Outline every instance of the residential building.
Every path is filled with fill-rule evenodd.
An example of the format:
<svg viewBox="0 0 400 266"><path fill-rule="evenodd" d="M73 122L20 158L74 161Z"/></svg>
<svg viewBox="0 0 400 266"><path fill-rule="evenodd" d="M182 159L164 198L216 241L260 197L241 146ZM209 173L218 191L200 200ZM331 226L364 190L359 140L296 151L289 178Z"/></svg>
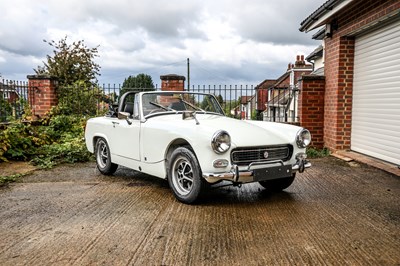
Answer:
<svg viewBox="0 0 400 266"><path fill-rule="evenodd" d="M313 70L312 64L307 64L304 59L304 55L297 55L296 60L294 64L289 64L286 72L273 83L269 86L268 91L267 101L265 104L266 108L264 111L264 121L285 122L297 122L297 109L298 105L297 100L298 89L297 88L298 80L302 75L310 74Z"/></svg>
<svg viewBox="0 0 400 266"><path fill-rule="evenodd" d="M324 49L323 45L320 45L309 55L304 59L312 64L313 66L313 70L311 74L320 75L324 75Z"/></svg>
<svg viewBox="0 0 400 266"><path fill-rule="evenodd" d="M19 96L15 86L11 86L0 82L0 93L3 99L7 100L9 103L13 103L19 99Z"/></svg>
<svg viewBox="0 0 400 266"><path fill-rule="evenodd" d="M267 79L255 87L257 98L257 103L256 107L257 115L261 114L266 108L266 104L269 100L268 95L269 97L268 92L269 88L275 84L277 80L273 79Z"/></svg>
<svg viewBox="0 0 400 266"><path fill-rule="evenodd" d="M315 135L323 138L323 145L334 151L339 150L351 150L400 165L400 35L400 0L378 0L374 1L354 0L328 0L305 19L300 26L300 31L307 32L319 29L313 38L323 40L324 78L306 77L301 80L300 90L306 94L311 92L322 96L315 97L314 110L304 111L301 122L302 126L308 126L321 122L321 128ZM315 117L322 112L322 119ZM301 101L305 101L303 95Z"/></svg>
<svg viewBox="0 0 400 266"><path fill-rule="evenodd" d="M244 120L251 120L253 111L255 111L256 103L256 96L254 95L250 96L243 96L241 97L240 108L240 118Z"/></svg>

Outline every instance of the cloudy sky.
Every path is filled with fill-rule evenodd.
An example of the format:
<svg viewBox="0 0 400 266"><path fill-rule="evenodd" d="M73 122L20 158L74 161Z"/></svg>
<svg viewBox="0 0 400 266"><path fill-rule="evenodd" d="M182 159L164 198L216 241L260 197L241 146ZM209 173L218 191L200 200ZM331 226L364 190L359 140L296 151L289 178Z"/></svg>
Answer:
<svg viewBox="0 0 400 266"><path fill-rule="evenodd" d="M309 55L320 43L311 39L312 33L305 34L299 31L300 23L327 0L146 0L34 0L0 0L0 74L4 79L25 80L27 75L34 74L33 68L41 65L47 54L52 54L52 48L42 40L59 40L65 36L71 41L84 40L87 46L92 47L99 46L99 56L95 61L101 65L101 74L98 78L100 83L120 84L127 76L142 73L151 75L155 84L160 84L160 75L175 74L187 76L187 58L190 58L190 74L191 84L202 85L241 84L256 85L266 79L278 77L285 72L289 62L294 62L297 54Z"/></svg>

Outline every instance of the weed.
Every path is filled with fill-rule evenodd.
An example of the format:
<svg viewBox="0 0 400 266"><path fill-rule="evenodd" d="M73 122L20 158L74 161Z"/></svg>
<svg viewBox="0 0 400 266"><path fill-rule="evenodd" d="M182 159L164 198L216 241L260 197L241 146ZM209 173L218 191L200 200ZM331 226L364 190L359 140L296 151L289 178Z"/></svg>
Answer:
<svg viewBox="0 0 400 266"><path fill-rule="evenodd" d="M0 176L0 186L3 186L9 183L16 182L19 178L23 176L22 174L13 174L15 175L4 176Z"/></svg>
<svg viewBox="0 0 400 266"><path fill-rule="evenodd" d="M322 149L318 149L311 147L307 149L307 157L310 158L321 158L326 157L330 155L330 151L329 149L325 147Z"/></svg>

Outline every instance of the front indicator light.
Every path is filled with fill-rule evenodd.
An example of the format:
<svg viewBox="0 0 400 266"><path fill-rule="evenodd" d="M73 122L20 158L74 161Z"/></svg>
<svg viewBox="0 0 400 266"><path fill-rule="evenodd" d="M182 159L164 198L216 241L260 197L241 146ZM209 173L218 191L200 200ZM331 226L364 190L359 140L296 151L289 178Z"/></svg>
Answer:
<svg viewBox="0 0 400 266"><path fill-rule="evenodd" d="M224 168L228 166L229 164L228 160L224 159L217 159L219 160L215 160L213 163L213 167L216 168Z"/></svg>

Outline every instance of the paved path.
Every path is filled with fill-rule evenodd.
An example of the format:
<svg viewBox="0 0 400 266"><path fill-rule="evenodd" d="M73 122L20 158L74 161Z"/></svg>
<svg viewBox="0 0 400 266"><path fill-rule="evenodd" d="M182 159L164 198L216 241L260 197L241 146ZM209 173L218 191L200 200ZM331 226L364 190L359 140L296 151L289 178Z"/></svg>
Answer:
<svg viewBox="0 0 400 266"><path fill-rule="evenodd" d="M0 190L0 265L229 265L400 265L400 178L364 165L348 164L332 157L312 161L314 166L305 173L298 175L292 186L282 193L268 194L257 184L245 185L241 188L227 187L211 191L208 196L201 204L194 206L183 205L175 200L165 181L142 175L126 169L118 170L115 177L100 176L92 163L58 167L50 171L37 171L20 182Z"/></svg>

